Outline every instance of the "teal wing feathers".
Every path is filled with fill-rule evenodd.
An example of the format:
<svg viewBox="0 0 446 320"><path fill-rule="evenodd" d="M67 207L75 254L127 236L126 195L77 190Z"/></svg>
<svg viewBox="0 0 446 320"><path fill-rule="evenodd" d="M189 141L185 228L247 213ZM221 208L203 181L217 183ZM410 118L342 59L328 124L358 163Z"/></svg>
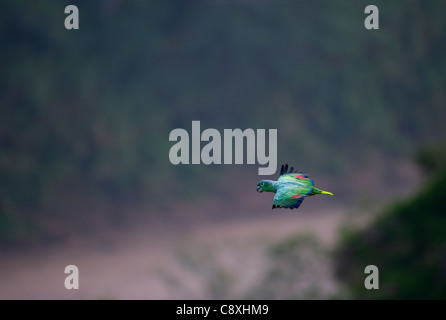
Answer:
<svg viewBox="0 0 446 320"><path fill-rule="evenodd" d="M296 209L300 206L303 201L305 197L309 195L312 189L311 187L307 187L299 184L293 183L283 183L285 185L279 186L273 200L273 209L278 208L283 208Z"/></svg>
<svg viewBox="0 0 446 320"><path fill-rule="evenodd" d="M279 178L277 181L280 182L285 182L290 181L297 182L311 188L315 185L314 184L313 180L308 177L308 175L298 170L294 170L294 167L288 168L288 164L284 164L286 165L282 165Z"/></svg>

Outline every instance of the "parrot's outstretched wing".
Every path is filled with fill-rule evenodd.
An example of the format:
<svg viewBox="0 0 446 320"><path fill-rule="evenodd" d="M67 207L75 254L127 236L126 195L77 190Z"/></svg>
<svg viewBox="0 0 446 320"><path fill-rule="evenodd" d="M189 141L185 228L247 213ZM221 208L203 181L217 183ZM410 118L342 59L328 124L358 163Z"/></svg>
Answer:
<svg viewBox="0 0 446 320"><path fill-rule="evenodd" d="M278 182L293 181L298 182L307 186L311 187L315 186L313 180L308 177L308 175L298 170L294 170L294 167L288 168L288 164L284 164L286 165L282 165Z"/></svg>
<svg viewBox="0 0 446 320"><path fill-rule="evenodd" d="M309 190L301 190L303 194L296 193L295 188L281 187L277 191L275 196L274 196L272 209L279 208L283 208L296 209L300 206L304 199L308 194Z"/></svg>

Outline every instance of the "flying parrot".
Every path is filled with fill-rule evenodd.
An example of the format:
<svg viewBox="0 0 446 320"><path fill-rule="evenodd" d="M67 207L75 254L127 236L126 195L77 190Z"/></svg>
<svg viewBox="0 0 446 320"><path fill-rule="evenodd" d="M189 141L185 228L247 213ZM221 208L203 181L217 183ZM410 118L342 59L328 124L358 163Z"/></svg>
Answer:
<svg viewBox="0 0 446 320"><path fill-rule="evenodd" d="M295 172L292 166L288 171L288 164L284 164L281 168L279 179L277 181L265 180L258 182L257 187L257 192L274 192L275 194L273 201L272 209L281 208L297 209L303 201L305 197L320 194L334 195L330 192L324 191L314 187L314 181L308 177L308 175L297 170Z"/></svg>

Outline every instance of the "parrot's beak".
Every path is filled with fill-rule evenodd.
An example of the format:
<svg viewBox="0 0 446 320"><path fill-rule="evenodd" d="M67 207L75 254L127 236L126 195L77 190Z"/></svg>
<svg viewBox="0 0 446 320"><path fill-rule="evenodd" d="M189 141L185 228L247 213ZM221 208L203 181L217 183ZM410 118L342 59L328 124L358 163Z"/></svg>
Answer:
<svg viewBox="0 0 446 320"><path fill-rule="evenodd" d="M259 192L259 193L263 192L262 188L259 186L256 187L257 192Z"/></svg>

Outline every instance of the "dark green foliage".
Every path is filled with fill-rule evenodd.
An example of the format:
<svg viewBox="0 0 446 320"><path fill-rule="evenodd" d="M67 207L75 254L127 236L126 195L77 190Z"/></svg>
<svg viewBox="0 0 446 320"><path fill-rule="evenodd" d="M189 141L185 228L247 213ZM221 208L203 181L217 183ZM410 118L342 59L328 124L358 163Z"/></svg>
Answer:
<svg viewBox="0 0 446 320"><path fill-rule="evenodd" d="M441 167L437 168L425 187L410 199L396 203L390 206L369 226L363 230L350 232L345 238L336 255L337 273L340 279L350 288L354 298L377 299L446 299L446 212L446 161ZM370 264L376 265L379 269L379 290L365 290L364 285L364 268Z"/></svg>

